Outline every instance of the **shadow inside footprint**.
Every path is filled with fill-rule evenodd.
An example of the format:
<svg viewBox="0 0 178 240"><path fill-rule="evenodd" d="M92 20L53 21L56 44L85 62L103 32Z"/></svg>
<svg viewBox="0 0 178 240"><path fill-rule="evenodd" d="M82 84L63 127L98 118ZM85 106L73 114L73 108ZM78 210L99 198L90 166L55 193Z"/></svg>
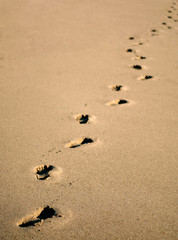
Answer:
<svg viewBox="0 0 178 240"><path fill-rule="evenodd" d="M122 99L117 103L120 104L124 104L128 103L128 101L123 99Z"/></svg>
<svg viewBox="0 0 178 240"><path fill-rule="evenodd" d="M133 52L133 49L127 49L126 52Z"/></svg>
<svg viewBox="0 0 178 240"><path fill-rule="evenodd" d="M66 146L66 147L71 148L75 148L80 146L84 144L92 143L95 141L90 138L85 138L87 137L79 139L69 142Z"/></svg>
<svg viewBox="0 0 178 240"><path fill-rule="evenodd" d="M129 37L129 40L134 40L134 37Z"/></svg>
<svg viewBox="0 0 178 240"><path fill-rule="evenodd" d="M85 144L92 143L94 141L90 138L84 138L81 143L81 144Z"/></svg>
<svg viewBox="0 0 178 240"><path fill-rule="evenodd" d="M63 217L60 214L58 215L55 210L51 207L47 205L48 206L41 207L38 209L32 214L25 217L20 220L17 224L19 227L24 227L35 226L36 224L41 222L47 219L48 218L52 218L54 216L59 217Z"/></svg>
<svg viewBox="0 0 178 240"><path fill-rule="evenodd" d="M51 165L40 165L36 167L35 166L34 172L35 170L36 178L39 180L43 180L47 179L50 175L49 176L49 171L51 171L54 167Z"/></svg>
<svg viewBox="0 0 178 240"><path fill-rule="evenodd" d="M40 213L37 217L37 218L42 219L44 220L48 218L52 218L56 213L54 209L48 206L44 207Z"/></svg>
<svg viewBox="0 0 178 240"><path fill-rule="evenodd" d="M144 79L147 79L145 80L150 79L154 77L150 75L145 75Z"/></svg>
<svg viewBox="0 0 178 240"><path fill-rule="evenodd" d="M171 17L173 16L168 16L169 19L173 18Z"/></svg>
<svg viewBox="0 0 178 240"><path fill-rule="evenodd" d="M81 124L83 124L87 123L89 119L89 115L85 114L87 115L81 114L76 116L76 120Z"/></svg>
<svg viewBox="0 0 178 240"><path fill-rule="evenodd" d="M133 65L132 68L139 70L141 70L143 68L139 65Z"/></svg>
<svg viewBox="0 0 178 240"><path fill-rule="evenodd" d="M119 85L114 85L110 88L114 91L120 91L123 86Z"/></svg>
<svg viewBox="0 0 178 240"><path fill-rule="evenodd" d="M163 22L162 25L166 25L166 22Z"/></svg>

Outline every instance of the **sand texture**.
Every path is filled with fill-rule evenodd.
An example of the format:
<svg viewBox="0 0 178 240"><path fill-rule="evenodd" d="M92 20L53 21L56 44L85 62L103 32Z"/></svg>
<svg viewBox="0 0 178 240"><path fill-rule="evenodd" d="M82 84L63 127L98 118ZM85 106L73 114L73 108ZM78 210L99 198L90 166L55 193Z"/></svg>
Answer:
<svg viewBox="0 0 178 240"><path fill-rule="evenodd" d="M177 160L178 154L177 145L178 141L177 137L178 121L177 115L178 97L178 0L12 0L0 0L0 131L1 135L0 142L1 180L0 193L0 240L7 240L130 240L176 240L177 226L176 201L177 197Z"/></svg>

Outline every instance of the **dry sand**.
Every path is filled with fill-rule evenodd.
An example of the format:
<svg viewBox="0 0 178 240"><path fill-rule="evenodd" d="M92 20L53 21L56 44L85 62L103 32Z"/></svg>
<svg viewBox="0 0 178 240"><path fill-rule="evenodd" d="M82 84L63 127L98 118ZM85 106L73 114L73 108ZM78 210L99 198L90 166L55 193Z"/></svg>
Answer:
<svg viewBox="0 0 178 240"><path fill-rule="evenodd" d="M1 207L0 240L17 239L53 239L134 240L176 240L176 197L177 117L176 113L178 102L177 98L178 54L177 50L178 42L178 0L40 0L0 0L0 68L1 90L0 104L1 148L0 154L1 168ZM31 217L39 219L39 209L47 205L63 217L49 217L45 215L37 226L19 227L17 223ZM94 141L87 144L80 143L77 148L67 148L66 143L87 137ZM34 171L35 167L44 164L52 166L49 173L47 167L40 167L39 175L44 174L44 180L37 179ZM90 121L81 125L76 119L78 114L88 115ZM125 104L107 105L107 102L125 100ZM114 85L123 86L117 91L111 90ZM139 64L142 69L131 67ZM133 49L132 53L126 50Z"/></svg>

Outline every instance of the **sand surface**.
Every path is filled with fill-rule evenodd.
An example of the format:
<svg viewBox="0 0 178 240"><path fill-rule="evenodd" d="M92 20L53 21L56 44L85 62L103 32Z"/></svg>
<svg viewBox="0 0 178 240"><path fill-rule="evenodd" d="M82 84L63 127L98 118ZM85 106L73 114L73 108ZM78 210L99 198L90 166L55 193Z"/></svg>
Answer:
<svg viewBox="0 0 178 240"><path fill-rule="evenodd" d="M41 0L0 0L0 134L1 187L0 204L0 240L19 239L89 240L175 240L177 227L176 214L176 187L177 127L178 87L177 83L178 73L178 0ZM41 222L35 226L21 227L15 225L23 218L31 216L39 217L35 211L47 204L63 217L42 218ZM79 124L77 118L78 114L89 114L88 123ZM114 91L110 88L114 85L122 85L121 91ZM34 171L35 167L43 164L52 165L51 169L39 167ZM122 99L128 103L112 105L113 101L118 103ZM139 65L142 69L135 69L132 65ZM144 80L143 76L152 76L152 78ZM146 59L134 59L140 56L146 57ZM37 179L41 173L44 180ZM77 145L71 148L71 141ZM88 143L85 138L93 140ZM134 52L126 52L130 48Z"/></svg>

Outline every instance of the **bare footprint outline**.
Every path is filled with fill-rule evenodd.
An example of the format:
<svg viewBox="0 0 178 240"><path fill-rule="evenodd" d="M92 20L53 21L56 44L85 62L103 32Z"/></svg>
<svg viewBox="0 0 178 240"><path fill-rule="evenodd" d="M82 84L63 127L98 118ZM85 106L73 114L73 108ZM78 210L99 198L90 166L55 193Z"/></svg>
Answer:
<svg viewBox="0 0 178 240"><path fill-rule="evenodd" d="M79 124L85 124L89 122L89 115L87 114L78 114L76 115L75 116L76 121L77 120Z"/></svg>
<svg viewBox="0 0 178 240"><path fill-rule="evenodd" d="M148 80L153 78L153 76L151 75L145 75L141 76L137 79L140 80Z"/></svg>
<svg viewBox="0 0 178 240"><path fill-rule="evenodd" d="M78 139L70 141L70 142L65 145L67 148L75 148L85 144L94 143L95 140L96 142L96 139L93 140L92 138L84 137L79 139Z"/></svg>
<svg viewBox="0 0 178 240"><path fill-rule="evenodd" d="M43 223L43 221L49 218L56 217L62 217L62 215L57 213L53 208L47 205L48 206L41 207L36 210L33 214L28 215L24 217L19 221L17 222L17 226L22 227L24 227L35 226L35 225Z"/></svg>
<svg viewBox="0 0 178 240"><path fill-rule="evenodd" d="M111 101L105 104L108 106L113 106L120 105L124 105L129 103L129 101L124 99L116 99Z"/></svg>
<svg viewBox="0 0 178 240"><path fill-rule="evenodd" d="M34 171L37 179L40 180L44 180L48 178L49 176L50 178L50 176L49 172L54 169L54 166L50 165L45 165L46 164L42 165L39 165L34 168Z"/></svg>

